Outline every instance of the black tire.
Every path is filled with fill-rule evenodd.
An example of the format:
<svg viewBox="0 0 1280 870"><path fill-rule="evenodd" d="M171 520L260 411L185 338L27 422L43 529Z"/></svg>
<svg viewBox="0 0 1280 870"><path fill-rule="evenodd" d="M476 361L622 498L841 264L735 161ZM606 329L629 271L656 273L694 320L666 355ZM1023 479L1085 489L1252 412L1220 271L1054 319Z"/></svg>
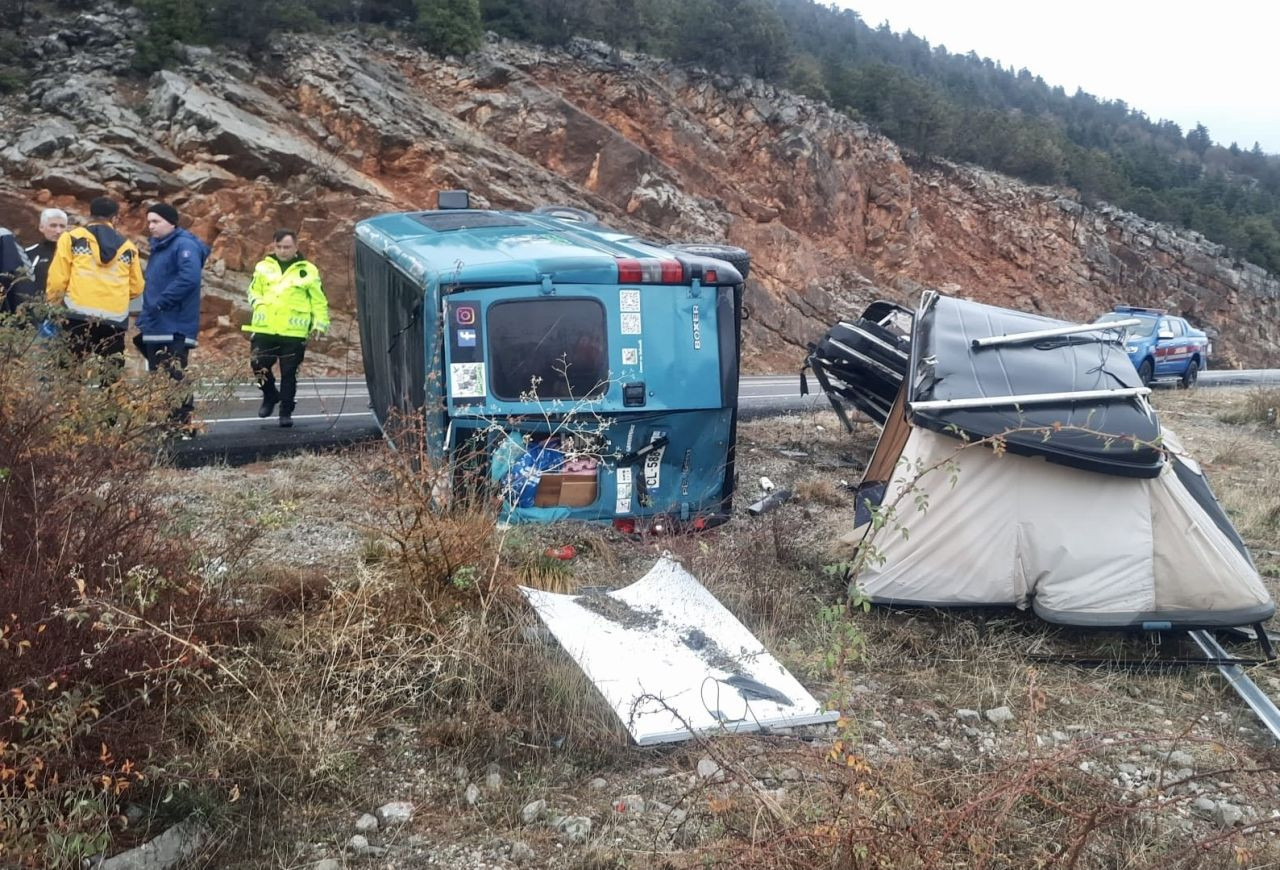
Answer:
<svg viewBox="0 0 1280 870"><path fill-rule="evenodd" d="M597 216L587 210L565 205L544 205L531 210L533 214L543 215L588 227L600 226L600 222Z"/></svg>
<svg viewBox="0 0 1280 870"><path fill-rule="evenodd" d="M1149 358L1143 360L1138 369L1138 374L1143 386L1150 386L1154 379L1154 365L1151 359Z"/></svg>
<svg viewBox="0 0 1280 870"><path fill-rule="evenodd" d="M1198 358L1193 358L1184 372L1180 381L1180 386L1184 389L1189 389L1194 388L1198 381L1198 376L1200 368L1200 363Z"/></svg>
<svg viewBox="0 0 1280 870"><path fill-rule="evenodd" d="M677 244L667 245L668 249L701 256L722 260L729 263L735 267L745 281L749 273L751 260L750 254L745 250L739 247L707 243L709 244Z"/></svg>

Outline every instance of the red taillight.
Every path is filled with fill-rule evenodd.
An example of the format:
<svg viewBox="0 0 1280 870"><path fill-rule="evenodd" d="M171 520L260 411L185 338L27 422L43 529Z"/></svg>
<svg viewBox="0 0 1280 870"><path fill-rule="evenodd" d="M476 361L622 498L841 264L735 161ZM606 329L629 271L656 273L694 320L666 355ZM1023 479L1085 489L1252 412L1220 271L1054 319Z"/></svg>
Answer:
<svg viewBox="0 0 1280 870"><path fill-rule="evenodd" d="M636 523L634 518L617 518L613 520L613 527L618 531L624 534L634 534L636 529Z"/></svg>
<svg viewBox="0 0 1280 870"><path fill-rule="evenodd" d="M676 284L684 283L684 269L679 261L654 258L617 258L619 283Z"/></svg>
<svg viewBox="0 0 1280 870"><path fill-rule="evenodd" d="M703 282L703 284L714 285L718 283L718 272L714 269L706 269Z"/></svg>
<svg viewBox="0 0 1280 870"><path fill-rule="evenodd" d="M619 283L644 283L644 274L640 261L635 259L620 259L617 260L618 266L618 279Z"/></svg>

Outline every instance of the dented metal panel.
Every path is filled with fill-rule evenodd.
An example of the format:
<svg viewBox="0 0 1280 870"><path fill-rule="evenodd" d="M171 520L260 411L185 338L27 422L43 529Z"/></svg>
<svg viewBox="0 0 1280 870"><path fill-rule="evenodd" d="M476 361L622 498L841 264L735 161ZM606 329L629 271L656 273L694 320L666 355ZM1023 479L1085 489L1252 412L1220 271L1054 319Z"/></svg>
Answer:
<svg viewBox="0 0 1280 870"><path fill-rule="evenodd" d="M522 587L522 592L558 641L599 690L639 745L687 740L696 734L739 733L836 721L840 714L822 706L712 594L666 553L641 580L608 594L566 595Z"/></svg>

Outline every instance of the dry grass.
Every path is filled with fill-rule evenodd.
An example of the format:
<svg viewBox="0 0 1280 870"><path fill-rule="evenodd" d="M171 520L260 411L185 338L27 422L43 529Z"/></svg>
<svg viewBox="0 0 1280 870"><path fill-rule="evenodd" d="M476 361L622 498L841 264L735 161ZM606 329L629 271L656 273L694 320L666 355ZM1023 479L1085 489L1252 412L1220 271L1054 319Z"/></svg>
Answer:
<svg viewBox="0 0 1280 870"><path fill-rule="evenodd" d="M175 793L182 781L184 741L170 731L166 710L179 699L199 697L207 675L207 648L238 632L225 605L204 581L201 556L169 513L169 492L148 475L173 429L169 417L185 390L163 377L122 377L120 359L75 358L58 338L38 340L26 316L0 319L0 680L0 863L7 867L69 866L102 851L116 837L133 836L118 814L124 801Z"/></svg>
<svg viewBox="0 0 1280 870"><path fill-rule="evenodd" d="M1201 458L1208 479L1224 509L1251 550L1259 570L1268 580L1273 596L1280 598L1280 587L1275 581L1280 575L1280 489L1276 483L1280 478L1280 442L1273 426L1259 425L1255 414L1250 425L1224 424L1223 420L1248 408L1259 409L1274 405L1280 390L1260 388L1220 388L1194 391L1189 394L1171 391L1158 393L1158 406L1164 423L1176 430L1193 456Z"/></svg>
<svg viewBox="0 0 1280 870"><path fill-rule="evenodd" d="M816 475L802 479L793 488L794 496L802 503L832 507L846 506L852 502L852 494L850 490L840 485L826 476Z"/></svg>
<svg viewBox="0 0 1280 870"><path fill-rule="evenodd" d="M1211 671L1088 670L1031 660L1044 654L1142 659L1152 652L1148 638L1061 630L1013 612L874 611L831 619L843 586L824 569L830 542L851 520L838 481L855 479L875 440L873 429L845 434L832 413L744 423L739 461L743 503L763 475L800 496L761 518L741 517L704 535L629 539L602 528L568 526L499 528L474 505L455 505L445 515L423 509L432 487L397 477L384 455L358 455L346 464L302 458L245 470L213 469L194 475L191 527L202 537L223 522L228 543L244 543L221 588L267 615L262 635L219 654L231 673L216 701L179 717L203 750L199 788L223 802L228 835L212 866L299 868L340 850L353 816L387 799L412 799L420 808L410 830L426 843L400 853L404 866L505 864L501 854L485 852L496 837L526 841L547 866L906 867L1220 867L1243 855L1247 866L1276 861L1266 814L1280 803L1274 759L1248 714ZM571 591L590 585L622 586L640 577L663 550L670 550L820 698L835 698L847 716L838 734L725 738L656 749L636 749L576 666L551 642L513 590L518 583ZM1272 515L1280 451L1266 432L1226 427L1214 415L1239 397L1203 390L1157 396L1166 420L1205 464L1217 491L1266 567L1280 540ZM1175 749L1193 754L1206 794L1256 807L1262 828L1222 829L1188 811L1195 796L1162 758ZM521 807L541 797L557 812L587 814L596 824L589 843L566 847L553 829L520 821ZM610 809L612 798L633 792L668 809L631 819ZM300 568L271 567L271 553L300 536L314 545ZM1123 764L1169 769L1160 782L1120 785L1114 770ZM1007 726L957 719L957 710L1004 707L1016 716ZM505 783L470 805L462 793L495 764ZM701 780L691 772L704 754L722 764L726 781ZM442 559L438 550L461 535L471 536L466 550ZM570 561L549 560L544 550L568 544L578 552ZM1278 690L1280 682L1265 668L1254 678ZM610 782L602 792L586 786L597 775ZM830 666L833 646L850 653ZM429 524L454 523L446 534Z"/></svg>
<svg viewBox="0 0 1280 870"><path fill-rule="evenodd" d="M1277 411L1280 407L1280 388L1272 387L1249 388L1243 396L1236 399L1229 407L1218 414L1218 419L1226 423L1239 424L1256 424L1273 430L1280 424L1277 420Z"/></svg>

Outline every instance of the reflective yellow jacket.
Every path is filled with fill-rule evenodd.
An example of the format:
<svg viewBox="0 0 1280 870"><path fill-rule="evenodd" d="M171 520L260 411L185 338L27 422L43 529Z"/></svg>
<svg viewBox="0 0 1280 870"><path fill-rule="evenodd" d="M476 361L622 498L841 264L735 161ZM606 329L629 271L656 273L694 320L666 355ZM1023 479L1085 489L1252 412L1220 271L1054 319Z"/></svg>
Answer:
<svg viewBox="0 0 1280 870"><path fill-rule="evenodd" d="M329 327L327 300L323 292L319 272L315 265L300 257L284 265L273 255L268 255L256 265L248 291L248 300L253 310L251 323L241 328L248 332L290 337L306 337L311 330L327 331Z"/></svg>
<svg viewBox="0 0 1280 870"><path fill-rule="evenodd" d="M142 294L144 283L140 254L135 244L106 223L92 223L87 226L74 228L59 237L49 268L46 286L46 300L52 304L64 303L70 314L127 322L130 301Z"/></svg>

